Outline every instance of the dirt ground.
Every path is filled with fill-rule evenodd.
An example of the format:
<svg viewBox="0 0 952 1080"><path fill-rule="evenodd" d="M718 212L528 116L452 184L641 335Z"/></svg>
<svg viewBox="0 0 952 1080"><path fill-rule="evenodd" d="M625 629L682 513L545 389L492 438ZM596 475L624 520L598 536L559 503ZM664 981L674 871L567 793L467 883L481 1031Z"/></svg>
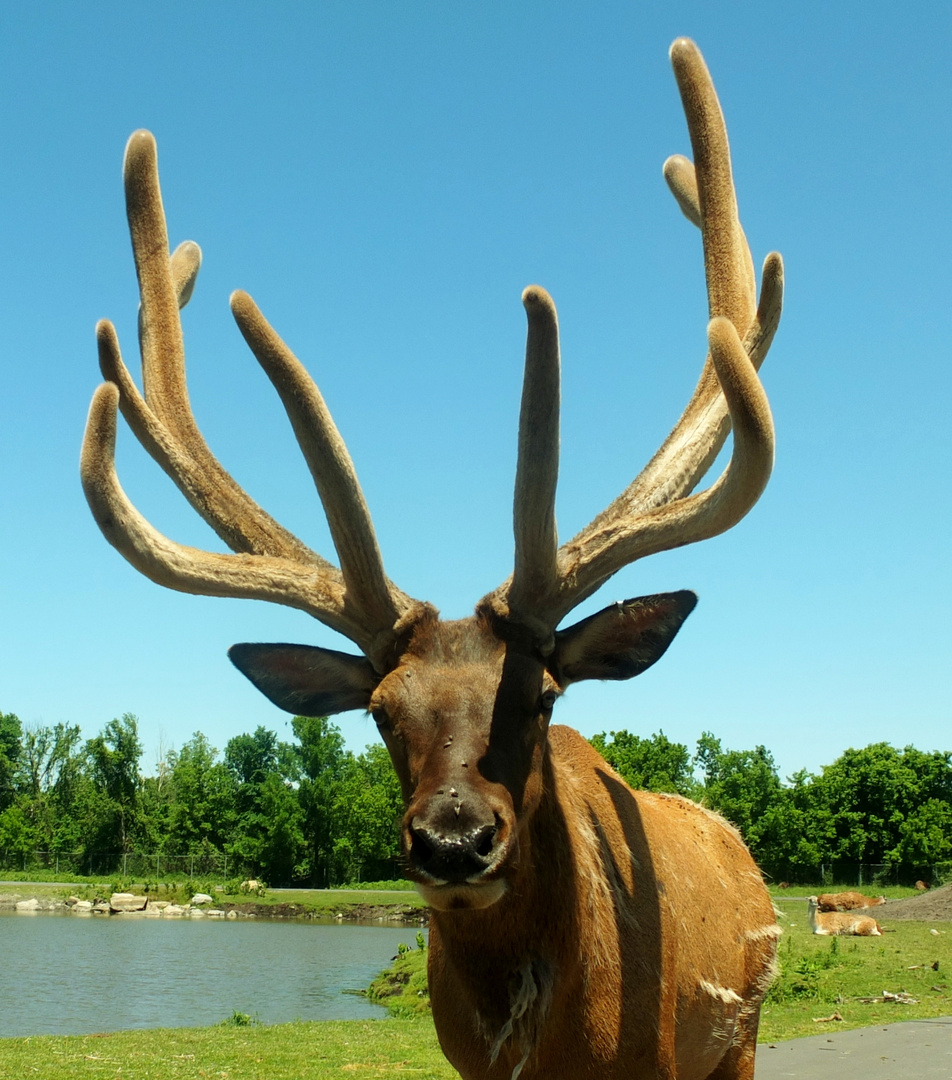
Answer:
<svg viewBox="0 0 952 1080"><path fill-rule="evenodd" d="M881 912L881 920L952 921L952 883L900 900L889 899L883 908L868 909L872 915Z"/></svg>
<svg viewBox="0 0 952 1080"><path fill-rule="evenodd" d="M316 911L311 907L293 903L270 904L249 902L237 903L221 903L223 910L234 910L241 914L267 918L317 918L324 919L337 917L340 921L368 923L386 923L396 925L425 925L427 916L426 909L408 905L378 905L359 903L343 905L336 911Z"/></svg>

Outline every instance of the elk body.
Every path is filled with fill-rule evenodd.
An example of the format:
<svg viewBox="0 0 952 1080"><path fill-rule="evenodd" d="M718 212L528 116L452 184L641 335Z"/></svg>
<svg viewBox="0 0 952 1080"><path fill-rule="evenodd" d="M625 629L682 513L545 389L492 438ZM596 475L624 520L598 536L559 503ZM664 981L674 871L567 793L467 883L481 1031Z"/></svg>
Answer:
<svg viewBox="0 0 952 1080"><path fill-rule="evenodd" d="M143 131L131 137L124 161L127 207L141 294L140 329L144 395L125 368L111 324L97 329L104 383L94 394L82 456L83 483L94 515L105 535L134 566L156 582L186 592L260 598L302 609L357 643L362 656L299 645L237 645L229 652L234 663L279 707L305 716L369 709L389 750L407 804L401 832L408 872L431 907L429 979L436 1028L445 1054L466 1080L545 1077L751 1080L760 1002L773 973L778 927L759 872L736 832L716 816L680 797L632 792L579 735L549 722L557 699L573 681L632 678L659 659L696 603L692 592L663 593L624 601L565 628L563 618L624 565L649 554L714 536L735 524L757 500L773 467L773 428L758 371L779 320L783 271L777 254L765 262L758 305L752 261L738 220L725 128L710 77L694 44L680 38L671 49L695 156L670 158L664 172L684 214L701 230L710 308L709 357L685 412L651 462L611 506L560 548L553 514L558 466L559 352L555 307L542 288L524 292L528 331L514 502L515 561L512 577L480 601L472 617L451 623L389 582L349 456L315 385L245 293L233 294L232 309L243 336L281 395L325 509L340 566L339 570L277 524L229 476L207 448L188 407L179 309L190 297L201 254L190 242L169 253L153 139ZM117 403L135 434L235 555L214 554L180 546L154 530L130 504L115 476L114 449ZM733 457L722 476L702 493L693 493L733 428Z"/></svg>
<svg viewBox="0 0 952 1080"><path fill-rule="evenodd" d="M845 892L820 894L816 899L818 912L844 912L884 905L888 899L884 896L870 897L855 891L843 891Z"/></svg>
<svg viewBox="0 0 952 1080"><path fill-rule="evenodd" d="M818 897L812 895L808 900L808 918L814 935L880 936L882 932L877 920L870 916L862 915L855 911L821 911L818 906Z"/></svg>

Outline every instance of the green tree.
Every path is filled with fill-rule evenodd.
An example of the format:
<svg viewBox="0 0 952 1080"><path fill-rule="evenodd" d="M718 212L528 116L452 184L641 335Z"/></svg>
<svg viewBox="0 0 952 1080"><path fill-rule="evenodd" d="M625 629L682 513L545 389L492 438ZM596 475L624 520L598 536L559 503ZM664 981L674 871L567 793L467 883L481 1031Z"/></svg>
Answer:
<svg viewBox="0 0 952 1080"><path fill-rule="evenodd" d="M750 751L723 750L720 739L705 731L698 741L695 761L703 775L702 802L722 815L740 831L756 860L763 866L775 864L782 856L785 848L784 838L789 835L788 822L789 804L787 794L778 776L772 755L760 744Z"/></svg>
<svg viewBox="0 0 952 1080"><path fill-rule="evenodd" d="M137 823L137 798L140 786L139 765L142 747L138 734L138 721L134 715L127 713L120 718L109 721L100 734L86 743L90 774L96 793L88 799L88 806L98 818L98 827L95 831L95 839L102 849L125 852L131 850L133 836Z"/></svg>
<svg viewBox="0 0 952 1080"><path fill-rule="evenodd" d="M595 735L590 741L593 746L633 789L676 793L690 797L696 794L697 785L694 779L689 750L682 744L672 742L660 731L649 738L642 738L626 731L610 732L610 739L603 733Z"/></svg>
<svg viewBox="0 0 952 1080"><path fill-rule="evenodd" d="M394 877L394 867L400 856L400 824L403 814L403 804L398 781L385 747L376 744L367 746L363 754L350 760L337 788L333 811L334 829L334 859L337 880L354 881Z"/></svg>
<svg viewBox="0 0 952 1080"><path fill-rule="evenodd" d="M296 790L300 775L300 761L294 747L279 741L276 733L259 726L253 734L242 734L231 739L226 746L224 759L236 782L236 821L234 833L227 847L229 855L246 864L271 884L289 884L303 873L306 862L302 824L303 816Z"/></svg>
<svg viewBox="0 0 952 1080"><path fill-rule="evenodd" d="M898 860L929 873L925 868L936 862L952 861L952 802L931 797L906 815L899 829L899 841L893 851Z"/></svg>
<svg viewBox="0 0 952 1080"><path fill-rule="evenodd" d="M947 850L940 837L946 808L952 804L952 753L926 753L909 746L901 751L882 741L860 749L848 749L814 779L811 793L816 827L830 859L870 863L929 862L943 857L938 853Z"/></svg>
<svg viewBox="0 0 952 1080"><path fill-rule="evenodd" d="M21 858L35 849L34 840L30 821L20 804L12 803L0 812L0 853L6 856L6 861L11 865L16 865Z"/></svg>
<svg viewBox="0 0 952 1080"><path fill-rule="evenodd" d="M17 792L17 784L21 761L21 753L22 727L19 718L14 714L0 713L0 811L11 805Z"/></svg>
<svg viewBox="0 0 952 1080"><path fill-rule="evenodd" d="M291 884L301 880L305 872L302 862L307 850L303 831L304 812L292 786L275 771L267 776L261 790L261 808L263 823L258 839L257 859L265 880L272 884Z"/></svg>
<svg viewBox="0 0 952 1080"><path fill-rule="evenodd" d="M69 787L79 767L79 754L80 730L78 726L59 723L53 727L45 726L27 727L22 733L19 743L19 761L15 778L16 804L29 824L30 842L34 848L46 850L63 850L62 826L68 812Z"/></svg>
<svg viewBox="0 0 952 1080"><path fill-rule="evenodd" d="M202 733L197 732L179 751L168 754L168 785L171 791L165 846L170 854L205 854L223 851L235 825L236 815L237 781L234 772L217 759L217 751Z"/></svg>
<svg viewBox="0 0 952 1080"><path fill-rule="evenodd" d="M299 743L295 748L300 770L298 797L304 818L303 825L304 838L307 854L301 870L312 884L324 886L331 884L331 862L334 845L334 808L335 794L351 755L345 751L343 738L337 726L324 717L298 717L292 719L292 729Z"/></svg>

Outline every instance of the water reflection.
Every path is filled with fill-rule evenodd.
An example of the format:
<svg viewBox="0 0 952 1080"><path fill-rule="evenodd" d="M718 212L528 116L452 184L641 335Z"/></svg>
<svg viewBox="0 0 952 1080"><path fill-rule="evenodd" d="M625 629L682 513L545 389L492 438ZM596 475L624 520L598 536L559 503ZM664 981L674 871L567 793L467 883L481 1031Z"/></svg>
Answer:
<svg viewBox="0 0 952 1080"><path fill-rule="evenodd" d="M0 922L0 966L6 991L0 1014L0 1037L45 1034L80 1034L149 1027L199 1026L217 1023L238 1011L255 1016L264 1024L300 1019L363 1019L383 1016L385 1011L344 990L365 988L396 952L399 942L414 943L417 929L255 920L178 920L21 914L1 913Z"/></svg>

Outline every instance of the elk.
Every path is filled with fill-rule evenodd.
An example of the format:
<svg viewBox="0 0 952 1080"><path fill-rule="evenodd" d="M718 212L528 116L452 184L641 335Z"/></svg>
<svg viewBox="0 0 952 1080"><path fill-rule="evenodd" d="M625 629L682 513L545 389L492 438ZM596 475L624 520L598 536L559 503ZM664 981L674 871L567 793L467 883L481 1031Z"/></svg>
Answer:
<svg viewBox="0 0 952 1080"><path fill-rule="evenodd" d="M549 723L556 701L569 685L586 679L631 679L660 658L697 602L693 592L679 591L627 599L566 627L561 620L623 567L642 557L721 534L740 520L760 497L772 469L774 446L770 409L757 373L781 317L782 265L779 254L766 257L758 302L751 254L739 223L724 119L705 63L693 42L679 38L670 50L695 156L668 158L663 171L682 211L701 231L710 315L707 358L696 390L668 438L628 488L573 539L559 546L554 513L559 437L559 343L555 304L540 286L524 290L528 327L515 482L513 573L463 620L442 621L433 605L410 598L388 579L350 457L315 384L245 292L233 293L230 304L241 333L282 399L327 516L340 568L304 545L263 511L212 456L189 409L179 309L190 299L200 260L199 247L187 241L170 254L153 138L145 131L131 135L124 163L126 203L139 286L143 393L125 368L113 326L102 321L96 329L103 382L93 396L80 464L86 497L104 535L134 567L159 584L188 593L264 599L303 610L356 643L362 655L293 644L238 644L229 651L233 663L278 707L305 716L368 709L389 751L407 804L401 834L407 870L431 908L428 972L435 1027L448 1060L466 1080L534 1080L541 1077L751 1080L761 999L773 977L778 927L761 875L738 834L718 816L680 797L632 792L578 733ZM177 544L157 531L137 512L118 483L114 458L117 405L140 441L234 554L204 552ZM733 429L732 459L714 484L694 492Z"/></svg>
<svg viewBox="0 0 952 1080"><path fill-rule="evenodd" d="M847 891L843 892L820 894L816 899L818 912L850 911L884 905L887 901L886 896L868 897L856 891Z"/></svg>
<svg viewBox="0 0 952 1080"><path fill-rule="evenodd" d="M878 922L870 916L861 915L854 911L824 911L818 908L818 896L809 896L808 901L808 918L814 935L880 936L882 932Z"/></svg>

